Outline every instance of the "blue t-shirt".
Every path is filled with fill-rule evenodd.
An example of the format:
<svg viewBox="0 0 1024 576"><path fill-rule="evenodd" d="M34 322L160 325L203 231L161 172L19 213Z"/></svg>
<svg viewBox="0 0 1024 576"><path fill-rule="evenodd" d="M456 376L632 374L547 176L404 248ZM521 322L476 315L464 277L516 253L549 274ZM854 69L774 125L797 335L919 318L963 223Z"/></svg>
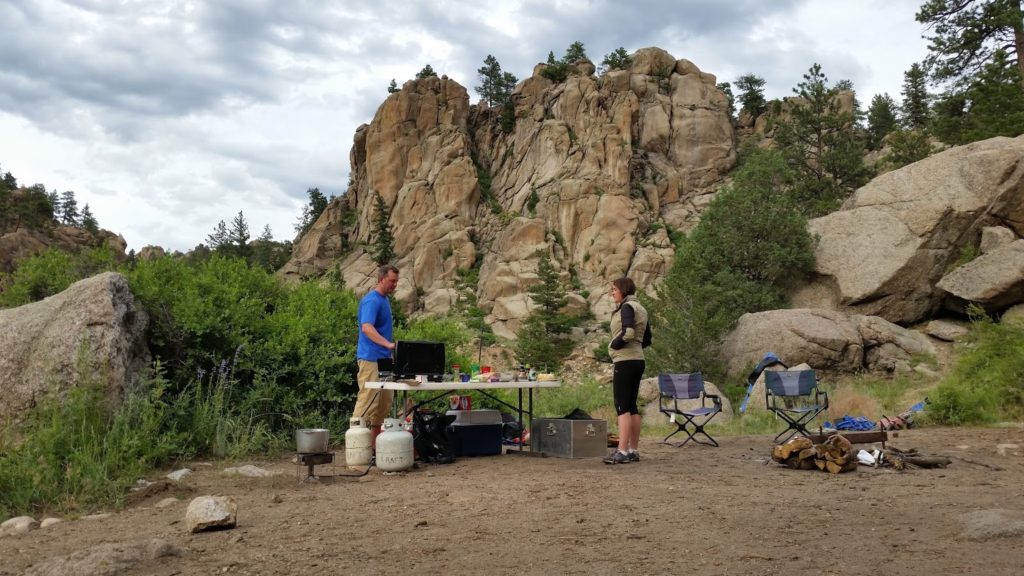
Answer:
<svg viewBox="0 0 1024 576"><path fill-rule="evenodd" d="M361 329L362 324L369 323L375 327L379 334L389 341L393 341L393 320L389 299L374 289L361 299L358 309L357 318L359 333L356 355L359 360L374 361L391 357L391 350L372 341Z"/></svg>

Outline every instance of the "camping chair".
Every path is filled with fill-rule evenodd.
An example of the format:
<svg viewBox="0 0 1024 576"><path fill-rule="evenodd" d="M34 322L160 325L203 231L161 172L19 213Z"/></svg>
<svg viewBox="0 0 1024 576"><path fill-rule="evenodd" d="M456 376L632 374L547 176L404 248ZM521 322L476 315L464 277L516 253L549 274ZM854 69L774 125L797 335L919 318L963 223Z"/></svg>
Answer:
<svg viewBox="0 0 1024 576"><path fill-rule="evenodd" d="M666 436L662 443L680 447L691 441L716 447L720 445L703 428L722 408L720 396L706 393L702 373L696 373L672 374L660 373L658 379L660 393L659 410L670 417L671 421L677 425L677 430ZM675 444L668 442L669 438L682 431L687 433L687 439ZM702 406L690 408L686 407L686 401L693 401L699 399ZM707 440L696 439L696 434L702 434ZM708 399L713 405L708 406Z"/></svg>
<svg viewBox="0 0 1024 576"><path fill-rule="evenodd" d="M791 371L765 371L766 404L768 409L787 422L788 427L775 437L775 443L781 443L797 433L809 436L806 425L829 406L827 393L819 389L815 370L795 370Z"/></svg>

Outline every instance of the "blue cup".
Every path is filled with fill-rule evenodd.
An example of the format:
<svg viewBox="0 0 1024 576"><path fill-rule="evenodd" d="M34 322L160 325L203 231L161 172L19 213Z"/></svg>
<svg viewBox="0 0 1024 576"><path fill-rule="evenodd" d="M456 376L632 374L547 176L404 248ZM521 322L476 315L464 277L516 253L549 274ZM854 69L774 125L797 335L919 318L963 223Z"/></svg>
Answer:
<svg viewBox="0 0 1024 576"><path fill-rule="evenodd" d="M470 381L470 375L467 373L462 373L460 376L461 382L465 383Z"/></svg>

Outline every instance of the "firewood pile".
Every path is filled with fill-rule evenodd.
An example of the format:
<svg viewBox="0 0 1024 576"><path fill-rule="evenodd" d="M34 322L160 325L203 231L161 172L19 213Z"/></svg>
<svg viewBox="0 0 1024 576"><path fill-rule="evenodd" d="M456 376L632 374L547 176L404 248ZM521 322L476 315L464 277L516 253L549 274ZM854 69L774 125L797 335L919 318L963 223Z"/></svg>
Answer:
<svg viewBox="0 0 1024 576"><path fill-rule="evenodd" d="M899 471L916 468L943 468L952 462L948 457L923 455L916 449L902 450L891 446L883 449L854 451L849 440L838 434L833 434L817 445L808 437L796 437L783 444L774 445L771 459L792 469L812 470L816 469L835 474L855 470L859 464L874 467L890 467Z"/></svg>
<svg viewBox="0 0 1024 576"><path fill-rule="evenodd" d="M772 459L793 469L802 469L806 470L817 469L834 474L855 470L858 462L850 441L839 435L832 435L820 444L815 444L807 437L796 437L783 444L774 446L772 453Z"/></svg>

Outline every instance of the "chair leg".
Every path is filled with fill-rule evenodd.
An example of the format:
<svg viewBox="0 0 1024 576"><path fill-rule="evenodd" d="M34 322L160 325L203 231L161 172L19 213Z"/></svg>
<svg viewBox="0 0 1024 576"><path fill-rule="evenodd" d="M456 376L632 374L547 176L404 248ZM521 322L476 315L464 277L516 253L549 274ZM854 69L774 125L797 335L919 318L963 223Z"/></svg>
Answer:
<svg viewBox="0 0 1024 576"><path fill-rule="evenodd" d="M680 432L686 430L681 426L679 426L676 431L674 431L664 438L660 443L663 444L676 446L680 445L668 441L671 437Z"/></svg>
<svg viewBox="0 0 1024 576"><path fill-rule="evenodd" d="M705 445L718 447L719 445L704 429L704 425L708 423L708 419L698 425L692 418L688 418L681 424L679 424L680 428L674 434L680 431L686 431L687 438L681 442L672 445L676 447L681 447L692 440L696 443ZM697 434L701 434L707 438L707 440L701 440L696 437Z"/></svg>

